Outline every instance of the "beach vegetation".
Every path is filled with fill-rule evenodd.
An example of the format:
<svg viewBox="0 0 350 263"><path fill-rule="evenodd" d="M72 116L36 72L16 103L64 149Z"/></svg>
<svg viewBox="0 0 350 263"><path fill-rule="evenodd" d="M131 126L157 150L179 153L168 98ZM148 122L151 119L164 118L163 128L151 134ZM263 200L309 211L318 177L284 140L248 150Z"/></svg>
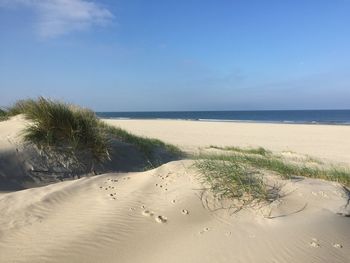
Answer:
<svg viewBox="0 0 350 263"><path fill-rule="evenodd" d="M28 126L24 129L23 134L25 142L33 143L40 149L73 157L77 161L84 159L91 159L91 170L95 163L101 163L106 161L110 158L111 142L115 140L131 144L138 148L151 163L157 163L156 156L156 152L163 151L177 159L182 153L180 149L175 146L168 144L156 139L146 138L134 135L119 128L113 127L105 123L97 117L93 111L62 102L39 97L38 99L32 99L19 101L9 108L10 115L22 114L29 122Z"/></svg>
<svg viewBox="0 0 350 263"><path fill-rule="evenodd" d="M244 148L233 146L229 146L223 147L211 145L209 148L221 150L226 151L230 151L242 153L252 154L256 154L265 156L271 153L270 151L262 147L254 148Z"/></svg>
<svg viewBox="0 0 350 263"><path fill-rule="evenodd" d="M1 108L0 109L0 121L8 119L8 113L5 109Z"/></svg>
<svg viewBox="0 0 350 263"><path fill-rule="evenodd" d="M270 151L260 148L252 149L244 149L236 147L226 147L224 148L211 146L211 148L221 149L226 152L218 153L209 153L205 152L196 156L195 166L200 172L205 183L207 183L214 194L221 198L222 197L237 199L243 201L244 206L253 202L271 202L279 198L279 187L268 183L263 174L272 174L278 176L282 179L291 179L303 177L320 179L337 182L341 184L345 187L350 187L350 170L343 167L333 166L321 166L309 165L305 162L296 163L283 159L280 155L274 154Z"/></svg>
<svg viewBox="0 0 350 263"><path fill-rule="evenodd" d="M43 148L62 152L68 154L74 154L79 152L87 154L95 161L102 161L108 158L108 141L105 133L99 127L99 120L92 111L61 102L51 100L41 97L36 100L19 101L11 110L12 114L24 114L24 117L31 122L25 129L23 133L25 141L33 143L39 148Z"/></svg>
<svg viewBox="0 0 350 263"><path fill-rule="evenodd" d="M284 179L291 179L299 176L304 177L322 179L330 181L338 182L348 187L350 186L350 170L343 167L331 166L325 167L315 166L311 166L304 162L300 163L295 163L285 160L278 155L272 154L269 150L267 153L257 154L243 151L240 148L238 151L227 154L228 153L203 153L197 156L196 166L204 173L211 171L209 174L213 174L213 170L208 167L244 167L248 171L252 169L260 171L268 171L273 172ZM233 169L227 169L231 173ZM259 152L258 148L256 152Z"/></svg>
<svg viewBox="0 0 350 263"><path fill-rule="evenodd" d="M13 116L21 114L23 114L29 110L36 102L36 100L32 99L23 99L17 101L12 105L6 109L8 116Z"/></svg>
<svg viewBox="0 0 350 263"><path fill-rule="evenodd" d="M132 144L138 147L140 151L141 151L146 155L148 159L152 159L153 154L156 149L164 151L170 153L175 156L180 157L184 157L185 153L180 150L177 146L170 144L165 143L162 141L157 139L138 136L128 132L125 130L117 127L111 126L105 123L100 123L100 127L107 133L121 141Z"/></svg>
<svg viewBox="0 0 350 263"><path fill-rule="evenodd" d="M279 195L278 187L268 185L261 174L256 170L244 163L236 162L230 160L225 156L208 154L204 156L200 156L195 163L196 168L200 171L205 184L209 185L211 191L220 199L225 198L238 200L241 202L240 206L243 207L253 203L266 202L271 202L277 199Z"/></svg>

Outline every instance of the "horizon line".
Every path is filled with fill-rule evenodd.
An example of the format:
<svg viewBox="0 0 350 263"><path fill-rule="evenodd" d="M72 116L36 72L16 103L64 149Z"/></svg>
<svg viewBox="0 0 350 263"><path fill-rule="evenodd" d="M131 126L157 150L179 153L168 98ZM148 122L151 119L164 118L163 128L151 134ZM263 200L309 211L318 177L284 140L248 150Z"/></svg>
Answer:
<svg viewBox="0 0 350 263"><path fill-rule="evenodd" d="M149 113L156 112L255 112L259 111L263 112L270 111L350 111L350 107L349 109L277 109L257 110L147 110L141 111L143 110L129 111L110 111L112 110L106 111L98 111L94 110L95 113L110 113L114 112L123 113L138 113L151 112Z"/></svg>

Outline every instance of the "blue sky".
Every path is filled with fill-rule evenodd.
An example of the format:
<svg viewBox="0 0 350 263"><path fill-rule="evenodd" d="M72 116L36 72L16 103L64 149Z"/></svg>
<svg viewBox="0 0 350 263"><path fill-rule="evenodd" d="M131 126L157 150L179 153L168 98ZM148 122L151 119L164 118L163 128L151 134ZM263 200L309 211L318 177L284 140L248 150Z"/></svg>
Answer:
<svg viewBox="0 0 350 263"><path fill-rule="evenodd" d="M35 0L0 0L0 105L9 105L18 99L42 95L75 103L101 111L188 110L245 110L268 109L350 109L350 0L344 0L233 0L229 1L189 0Z"/></svg>

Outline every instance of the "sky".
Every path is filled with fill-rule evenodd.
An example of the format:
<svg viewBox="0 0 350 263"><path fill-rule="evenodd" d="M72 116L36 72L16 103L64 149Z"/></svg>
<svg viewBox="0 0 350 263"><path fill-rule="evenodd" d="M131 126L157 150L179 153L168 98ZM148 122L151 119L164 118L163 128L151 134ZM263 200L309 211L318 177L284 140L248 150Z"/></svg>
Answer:
<svg viewBox="0 0 350 263"><path fill-rule="evenodd" d="M147 0L0 0L0 106L7 106L19 99L43 96L73 103L99 111L160 111L183 110L237 110L300 109L350 109L350 0Z"/></svg>

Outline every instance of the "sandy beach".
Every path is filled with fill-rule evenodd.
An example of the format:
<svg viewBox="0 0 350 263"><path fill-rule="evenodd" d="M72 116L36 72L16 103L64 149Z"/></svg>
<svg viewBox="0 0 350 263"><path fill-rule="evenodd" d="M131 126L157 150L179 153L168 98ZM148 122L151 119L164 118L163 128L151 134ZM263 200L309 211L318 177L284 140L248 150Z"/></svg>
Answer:
<svg viewBox="0 0 350 263"><path fill-rule="evenodd" d="M143 172L105 174L52 184L46 186L0 194L0 262L209 262L350 262L350 218L339 214L349 213L349 195L340 184L317 179L281 180L284 197L267 207L256 208L232 214L229 209L215 209L220 207L210 193L204 191L198 171L194 169L192 160L180 160L165 164L155 169ZM157 120L105 120L110 124L120 127L139 135L157 138L191 152L213 145L221 146L264 147L278 153L307 155L344 166L350 166L350 126L344 126L201 122ZM0 159L6 154L16 155L16 147L20 140L19 132L25 125L21 118L0 122Z"/></svg>
<svg viewBox="0 0 350 263"><path fill-rule="evenodd" d="M290 151L300 154L310 155L317 158L326 159L339 163L350 164L350 140L349 136L350 132L350 126L332 125L313 125L291 124L278 124L256 123L222 122L189 121L177 120L105 120L107 123L118 126L139 135L158 138L167 142L172 143L190 151L192 150L196 151L199 147L207 147L211 145L222 146L263 147L277 152Z"/></svg>
<svg viewBox="0 0 350 263"><path fill-rule="evenodd" d="M334 1L208 1L18 0L0 0L0 226L0 263L350 263L350 0Z"/></svg>

